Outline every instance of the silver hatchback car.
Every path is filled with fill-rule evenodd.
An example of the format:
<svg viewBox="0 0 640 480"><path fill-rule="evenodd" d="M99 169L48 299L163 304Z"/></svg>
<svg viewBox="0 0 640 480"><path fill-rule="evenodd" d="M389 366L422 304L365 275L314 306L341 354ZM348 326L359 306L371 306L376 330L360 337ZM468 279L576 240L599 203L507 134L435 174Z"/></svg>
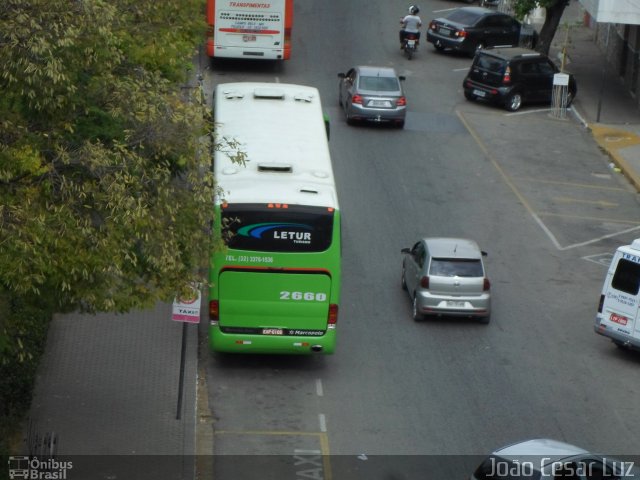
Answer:
<svg viewBox="0 0 640 480"><path fill-rule="evenodd" d="M477 317L482 323L489 323L491 311L490 281L487 277L482 257L486 255L473 240L457 238L423 238L411 248L404 248L400 251L404 254L402 269L402 288L407 290L413 303L412 312L414 320L419 321L426 315L443 315Z"/></svg>
<svg viewBox="0 0 640 480"><path fill-rule="evenodd" d="M401 128L405 125L406 107L407 102L401 82L405 80L405 76L398 76L393 68L372 66L357 66L344 73L339 73L339 103L345 112L347 123L351 124L359 120L366 120L376 122L390 122Z"/></svg>

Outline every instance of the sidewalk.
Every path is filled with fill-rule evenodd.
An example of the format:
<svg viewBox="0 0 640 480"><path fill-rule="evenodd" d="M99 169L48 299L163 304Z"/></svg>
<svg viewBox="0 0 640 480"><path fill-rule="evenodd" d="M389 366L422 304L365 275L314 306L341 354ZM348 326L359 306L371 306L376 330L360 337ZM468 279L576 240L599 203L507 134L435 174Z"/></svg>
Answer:
<svg viewBox="0 0 640 480"><path fill-rule="evenodd" d="M183 323L171 321L172 304L158 304L155 308L121 315L109 314L88 315L75 313L55 316L50 326L45 353L38 374L30 415L34 431L40 438L48 432L54 432L58 440L56 456L60 460L72 462L73 467L66 478L155 479L183 479L194 478L195 387L197 362L197 325L187 325L187 341L183 400L180 420L176 419ZM30 453L26 444L24 454Z"/></svg>
<svg viewBox="0 0 640 480"><path fill-rule="evenodd" d="M583 25L584 10L578 2L573 0L566 10L549 54L558 64L558 56L566 35L563 24L571 25L567 50L569 61L565 68L575 76L578 88L577 95L572 108L575 118L589 128L599 146L611 157L613 170L623 173L640 193L640 108L620 80L605 62L605 57L595 41L595 30Z"/></svg>

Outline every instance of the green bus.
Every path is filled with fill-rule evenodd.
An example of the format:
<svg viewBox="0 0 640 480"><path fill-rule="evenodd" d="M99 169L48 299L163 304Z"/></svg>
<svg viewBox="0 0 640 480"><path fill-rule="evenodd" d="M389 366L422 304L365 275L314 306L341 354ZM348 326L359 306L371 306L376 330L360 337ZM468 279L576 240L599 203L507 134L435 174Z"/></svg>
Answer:
<svg viewBox="0 0 640 480"><path fill-rule="evenodd" d="M218 352L239 353L296 354L331 353L335 350L341 275L340 214L328 144L328 130L323 114L318 90L312 87L289 84L243 82L218 85L214 92L214 115L217 135L238 141L248 160L245 166L234 164L224 150L215 151L214 172L220 192L215 199L215 235L224 242L224 248L215 248L211 259L209 305L211 350Z"/></svg>

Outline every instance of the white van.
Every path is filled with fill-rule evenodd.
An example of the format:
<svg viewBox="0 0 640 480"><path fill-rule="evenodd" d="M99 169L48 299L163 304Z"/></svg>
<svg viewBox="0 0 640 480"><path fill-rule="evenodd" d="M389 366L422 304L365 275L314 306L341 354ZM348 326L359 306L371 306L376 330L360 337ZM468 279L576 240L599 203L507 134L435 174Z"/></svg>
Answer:
<svg viewBox="0 0 640 480"><path fill-rule="evenodd" d="M640 350L640 321L638 317L640 313L640 239L636 239L629 245L619 247L615 252L604 283L596 317L595 330L598 334L609 337L617 346Z"/></svg>

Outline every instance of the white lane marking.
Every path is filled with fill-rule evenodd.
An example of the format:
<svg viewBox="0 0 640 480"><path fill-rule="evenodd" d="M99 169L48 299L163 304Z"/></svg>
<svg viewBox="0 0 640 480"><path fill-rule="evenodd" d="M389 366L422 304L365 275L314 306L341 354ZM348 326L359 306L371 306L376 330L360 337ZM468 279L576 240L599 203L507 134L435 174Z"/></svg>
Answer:
<svg viewBox="0 0 640 480"><path fill-rule="evenodd" d="M316 379L316 392L318 396L322 397L323 395L323 387L321 379Z"/></svg>
<svg viewBox="0 0 640 480"><path fill-rule="evenodd" d="M327 431L326 422L326 418L324 414L319 414L318 417L319 417L319 421L320 431L326 433Z"/></svg>

